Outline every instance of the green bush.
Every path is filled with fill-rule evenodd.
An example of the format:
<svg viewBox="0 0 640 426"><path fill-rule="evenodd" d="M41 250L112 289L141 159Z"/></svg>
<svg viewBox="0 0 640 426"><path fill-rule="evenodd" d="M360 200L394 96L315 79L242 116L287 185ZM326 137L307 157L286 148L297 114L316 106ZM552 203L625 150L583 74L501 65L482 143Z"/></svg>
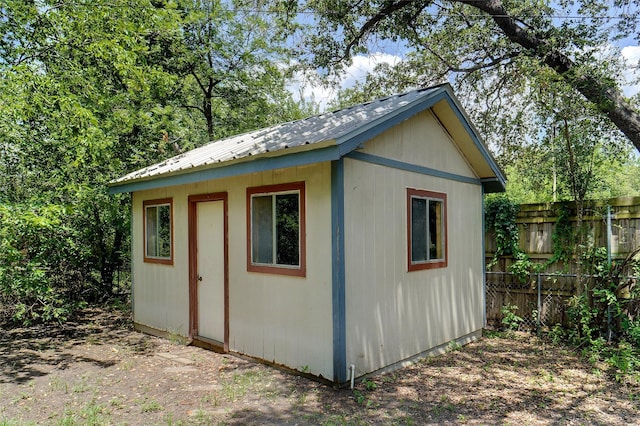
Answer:
<svg viewBox="0 0 640 426"><path fill-rule="evenodd" d="M80 301L79 296L82 292L82 278L79 272L83 256L78 247L74 233L66 224L69 215L67 209L61 206L51 205L38 207L30 206L15 206L0 205L0 292L1 298L0 315L24 324L29 324L35 321L64 321L72 310L76 308Z"/></svg>
<svg viewBox="0 0 640 426"><path fill-rule="evenodd" d="M492 263L494 264L500 256L513 255L519 251L519 232L516 224L516 220L519 209L519 205L505 196L488 197L485 203L485 221L486 229L494 233L496 245L496 250Z"/></svg>
<svg viewBox="0 0 640 426"><path fill-rule="evenodd" d="M517 305L506 305L501 307L500 311L502 315L502 323L506 329L512 331L517 330L524 320L524 319L516 314L518 307Z"/></svg>
<svg viewBox="0 0 640 426"><path fill-rule="evenodd" d="M603 248L596 248L584 254L583 261L586 268L593 277L591 282L581 294L570 298L567 311L571 322L565 335L569 344L581 349L585 357L593 362L600 360L608 364L616 378L640 368L640 322L629 310L629 305L638 300L640 293L634 281L624 278L627 274L636 272L639 264L637 257L638 251L630 254L626 259L608 264L606 252Z"/></svg>

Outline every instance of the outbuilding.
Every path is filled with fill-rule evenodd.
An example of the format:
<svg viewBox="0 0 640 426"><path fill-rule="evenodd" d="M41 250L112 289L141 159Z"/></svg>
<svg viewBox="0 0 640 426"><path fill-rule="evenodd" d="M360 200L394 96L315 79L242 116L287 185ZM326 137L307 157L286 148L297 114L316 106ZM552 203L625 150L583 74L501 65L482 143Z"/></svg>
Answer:
<svg viewBox="0 0 640 426"><path fill-rule="evenodd" d="M485 321L484 289L483 194L504 190L506 179L447 84L394 96L219 140L119 178L110 184L111 193L132 193L132 270L133 318L138 330L159 335L173 334L189 337L193 342L220 351L241 354L303 372L339 384L370 373L392 369L419 357L445 350L451 343L464 344L480 337Z"/></svg>

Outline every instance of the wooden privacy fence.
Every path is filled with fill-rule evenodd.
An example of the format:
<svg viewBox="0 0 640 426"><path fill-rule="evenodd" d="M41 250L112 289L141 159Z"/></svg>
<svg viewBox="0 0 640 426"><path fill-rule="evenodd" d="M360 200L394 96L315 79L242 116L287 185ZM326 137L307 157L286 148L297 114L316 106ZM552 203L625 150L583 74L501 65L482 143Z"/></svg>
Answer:
<svg viewBox="0 0 640 426"><path fill-rule="evenodd" d="M499 325L502 318L501 310L502 306L517 306L516 314L524 319L524 326L567 324L566 303L569 298L576 294L576 282L575 277L576 267L575 263L551 262L554 255L554 234L560 218L564 210L567 224L575 231L577 222L576 207L574 202L522 204L516 221L519 233L519 245L532 262L545 265L539 274L532 275L525 283L519 282L512 274L508 273L510 267L515 261L512 256L502 256L486 273L486 303L487 321L489 325ZM589 248L609 247L612 260L625 258L628 254L640 246L640 197L625 197L606 200L585 202L583 224L586 230L586 242ZM492 261L496 249L495 236L488 231L485 238L485 253L487 265Z"/></svg>

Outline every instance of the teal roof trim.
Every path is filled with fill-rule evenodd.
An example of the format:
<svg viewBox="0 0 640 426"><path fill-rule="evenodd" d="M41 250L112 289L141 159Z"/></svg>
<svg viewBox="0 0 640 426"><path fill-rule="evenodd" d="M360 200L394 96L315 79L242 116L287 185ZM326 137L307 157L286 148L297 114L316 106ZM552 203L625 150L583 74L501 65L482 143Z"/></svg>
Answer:
<svg viewBox="0 0 640 426"><path fill-rule="evenodd" d="M453 111L496 177L487 179L482 182L486 192L503 192L507 183L503 173L476 132L454 95L450 85L444 84L439 86L415 91L378 100L309 118L231 137L196 149L130 174L110 183L109 193L120 193L202 181L339 159L359 148L362 144L389 129L444 100ZM307 145L307 150L291 154L280 155L288 148L295 148ZM325 146L333 140L335 145Z"/></svg>
<svg viewBox="0 0 640 426"><path fill-rule="evenodd" d="M251 161L245 161L224 166L194 171L173 175L161 176L146 180L137 180L110 187L108 191L111 194L130 192L153 189L169 186L194 183L208 180L217 179L264 171L305 165L328 161L336 160L340 158L337 147L332 146L310 151L305 151L281 156L257 158Z"/></svg>

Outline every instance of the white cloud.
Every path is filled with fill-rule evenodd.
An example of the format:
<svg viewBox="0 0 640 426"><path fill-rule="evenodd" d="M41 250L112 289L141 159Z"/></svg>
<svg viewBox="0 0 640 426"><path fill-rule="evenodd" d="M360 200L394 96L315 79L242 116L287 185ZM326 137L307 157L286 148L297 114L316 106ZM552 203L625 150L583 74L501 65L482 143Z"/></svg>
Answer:
<svg viewBox="0 0 640 426"><path fill-rule="evenodd" d="M293 93L294 98L297 100L303 99L307 101L311 101L319 105L320 111L325 111L327 106L337 95L338 90L353 87L358 81L364 81L367 75L372 72L376 65L382 63L387 63L393 65L397 64L401 59L401 57L384 53L377 53L367 56L355 56L351 65L344 70L335 80L335 84L328 87L319 83L319 74L313 71L298 72L288 86L289 91Z"/></svg>
<svg viewBox="0 0 640 426"><path fill-rule="evenodd" d="M627 63L627 68L623 75L625 79L623 89L624 95L630 97L640 92L640 83L637 81L640 76L640 46L627 46L622 49L622 55Z"/></svg>

